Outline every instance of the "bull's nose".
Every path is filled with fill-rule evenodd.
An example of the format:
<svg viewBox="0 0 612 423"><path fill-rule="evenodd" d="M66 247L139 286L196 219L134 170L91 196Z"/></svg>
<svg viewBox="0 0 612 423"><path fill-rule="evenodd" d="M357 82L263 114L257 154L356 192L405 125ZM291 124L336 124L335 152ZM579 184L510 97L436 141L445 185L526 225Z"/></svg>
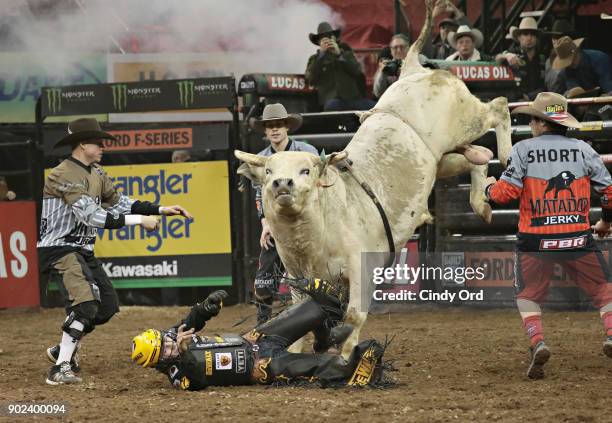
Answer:
<svg viewBox="0 0 612 423"><path fill-rule="evenodd" d="M288 193L292 190L294 184L292 179L290 178L281 178L274 180L272 184L274 190L277 194Z"/></svg>

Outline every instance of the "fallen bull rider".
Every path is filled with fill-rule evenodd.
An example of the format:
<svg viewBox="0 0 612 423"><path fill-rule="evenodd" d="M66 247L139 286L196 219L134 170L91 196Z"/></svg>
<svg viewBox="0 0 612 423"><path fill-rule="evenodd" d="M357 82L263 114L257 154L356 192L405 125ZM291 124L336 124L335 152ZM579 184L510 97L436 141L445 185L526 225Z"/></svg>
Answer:
<svg viewBox="0 0 612 423"><path fill-rule="evenodd" d="M375 340L366 340L356 345L347 361L340 356L326 353L329 348L341 345L353 330L350 325L337 325L343 319L345 306L331 291L332 284L315 278L302 290L311 297L286 309L274 318L241 335L205 336L194 334L203 328L206 322L219 313L227 293L221 290L213 292L206 300L193 306L185 319L166 331L149 329L133 338L131 359L144 367L153 367L167 375L174 386L184 390L199 390L211 386L266 384L288 384L315 383L322 387L339 386L378 386L383 378L383 361L384 347ZM289 346L309 332L313 332L315 339L313 347L315 353L291 353L286 350Z"/></svg>

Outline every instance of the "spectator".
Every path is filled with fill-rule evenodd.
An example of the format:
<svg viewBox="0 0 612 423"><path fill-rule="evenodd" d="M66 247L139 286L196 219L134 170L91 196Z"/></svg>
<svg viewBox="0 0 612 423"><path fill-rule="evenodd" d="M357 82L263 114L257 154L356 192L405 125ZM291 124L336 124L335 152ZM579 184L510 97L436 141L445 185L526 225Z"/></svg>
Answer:
<svg viewBox="0 0 612 423"><path fill-rule="evenodd" d="M316 54L309 58L305 75L308 82L317 88L319 103L325 111L340 110L367 110L374 106L375 102L365 98L365 77L357 60L350 46L339 40L340 30L334 30L328 22L322 22L318 25L317 34L309 33L309 38L312 43L320 47Z"/></svg>
<svg viewBox="0 0 612 423"><path fill-rule="evenodd" d="M608 93L612 92L612 68L610 56L600 50L580 49L580 46L584 39L573 40L565 35L552 43L555 50L556 56L552 62L552 68L560 70L559 78L561 79L561 83L560 88L565 91L579 86L585 90L589 90L600 87L604 93Z"/></svg>
<svg viewBox="0 0 612 423"><path fill-rule="evenodd" d="M375 97L379 98L390 85L398 79L402 62L402 61L406 56L410 45L409 38L403 34L396 34L391 39L389 46L391 58L379 58L378 69L374 76L373 93Z"/></svg>
<svg viewBox="0 0 612 423"><path fill-rule="evenodd" d="M441 20L438 25L439 30L438 35L434 41L434 45L429 48L425 47L427 56L437 60L444 60L456 50L449 44L448 37L451 32L456 32L460 25L465 25L470 26L470 22L462 11L457 8L450 0L445 2L439 2L432 15L437 16L442 13L446 12L450 14L447 18Z"/></svg>
<svg viewBox="0 0 612 423"><path fill-rule="evenodd" d="M506 51L512 51L517 49L518 45L512 34L515 29L519 28L515 26L510 26L509 31L506 35L504 44L505 44Z"/></svg>
<svg viewBox="0 0 612 423"><path fill-rule="evenodd" d="M190 151L188 150L180 149L182 150L174 150L172 154L172 163L177 163L188 162L192 161L192 159Z"/></svg>
<svg viewBox="0 0 612 423"><path fill-rule="evenodd" d="M461 25L456 33L450 33L448 37L450 45L457 51L446 58L447 61L486 61L490 60L490 57L486 56L478 51L478 48L483 44L483 34L477 29L472 29L466 25Z"/></svg>
<svg viewBox="0 0 612 423"><path fill-rule="evenodd" d="M6 181L5 177L1 176L0 177L0 201L10 201L14 200L16 197L16 193L10 190Z"/></svg>
<svg viewBox="0 0 612 423"><path fill-rule="evenodd" d="M559 88L559 80L558 76L561 70L552 68L552 63L556 55L554 48L552 48L546 61L545 66L545 85L547 90L553 92L561 92L562 88ZM545 33L551 37L551 41L553 42L565 36L573 37L574 31L570 22L563 19L556 19L553 24L551 30L552 31Z"/></svg>
<svg viewBox="0 0 612 423"><path fill-rule="evenodd" d="M509 50L499 54L496 57L496 61L501 64L506 64L512 67L514 73L521 78L520 89L523 99L528 101L534 99L538 93L544 91L544 75L545 57L541 50L539 39L541 32L538 28L535 19L531 17L527 17L522 19L518 28L512 32L513 38L519 42L518 48Z"/></svg>

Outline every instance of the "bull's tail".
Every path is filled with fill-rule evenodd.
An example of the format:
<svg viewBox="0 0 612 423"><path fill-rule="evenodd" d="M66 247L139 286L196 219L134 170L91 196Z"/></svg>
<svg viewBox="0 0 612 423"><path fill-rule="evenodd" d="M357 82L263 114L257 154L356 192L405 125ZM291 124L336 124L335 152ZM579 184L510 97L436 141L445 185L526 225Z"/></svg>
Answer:
<svg viewBox="0 0 612 423"><path fill-rule="evenodd" d="M419 55L423 49L426 41L431 33L433 25L433 13L435 4L439 2L443 2L447 0L425 0L426 12L426 18L418 38L412 45L403 62L401 69L400 78L401 78L417 70L422 69L422 67L419 61Z"/></svg>

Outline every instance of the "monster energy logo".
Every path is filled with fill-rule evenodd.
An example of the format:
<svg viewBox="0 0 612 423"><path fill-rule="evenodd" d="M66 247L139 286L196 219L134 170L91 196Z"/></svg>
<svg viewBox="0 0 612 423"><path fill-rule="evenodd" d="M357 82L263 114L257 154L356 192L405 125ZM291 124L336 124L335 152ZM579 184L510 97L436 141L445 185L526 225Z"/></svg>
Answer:
<svg viewBox="0 0 612 423"><path fill-rule="evenodd" d="M193 104L194 100L194 81L181 81L177 82L179 89L180 105L187 108Z"/></svg>
<svg viewBox="0 0 612 423"><path fill-rule="evenodd" d="M61 94L62 90L59 88L50 88L46 90L47 94L48 109L52 113L57 113L61 111L62 103L62 98Z"/></svg>
<svg viewBox="0 0 612 423"><path fill-rule="evenodd" d="M113 107L118 111L124 111L127 107L127 86L124 84L114 84L116 85L111 85L113 98Z"/></svg>

